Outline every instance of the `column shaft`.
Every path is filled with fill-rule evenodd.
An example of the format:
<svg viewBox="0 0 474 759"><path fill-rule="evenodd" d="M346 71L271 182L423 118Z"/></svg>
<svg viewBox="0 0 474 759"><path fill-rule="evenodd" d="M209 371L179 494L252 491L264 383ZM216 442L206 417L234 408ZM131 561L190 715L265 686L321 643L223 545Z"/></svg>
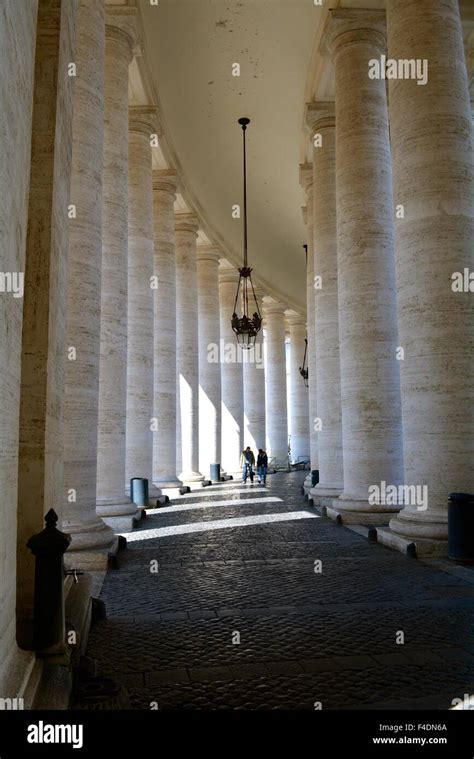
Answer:
<svg viewBox="0 0 474 759"><path fill-rule="evenodd" d="M319 470L319 462L317 412L317 387L316 364L315 329L315 319L314 315L315 301L314 278L313 209L313 170L311 164L302 164L300 168L300 182L306 193L306 205L302 210L307 233L306 297L308 353L307 354L308 382L309 427L310 441L310 471L304 482L304 489L307 494L311 488L312 480L311 470Z"/></svg>
<svg viewBox="0 0 474 759"><path fill-rule="evenodd" d="M263 348L263 329L257 334L254 348L243 353L244 416L244 433L243 448L250 446L255 453L260 448L265 448L266 444L265 383L265 374ZM262 298L262 293L259 287L255 286L255 292L260 311L263 309Z"/></svg>
<svg viewBox="0 0 474 759"><path fill-rule="evenodd" d="M153 437L153 481L162 489L178 488L183 484L177 479L176 444L177 374L176 369L176 264L174 203L176 195L176 173L172 170L155 170L153 175L154 240L155 260L154 276L158 279L158 287L154 292L154 398L153 415L156 422Z"/></svg>
<svg viewBox="0 0 474 759"><path fill-rule="evenodd" d="M305 385L299 370L303 363L306 333L306 324L303 317L293 314L288 316L287 321L289 326L290 344L290 408L291 430L291 461L296 463L299 459L309 457L310 452L309 433L309 406L308 389Z"/></svg>
<svg viewBox="0 0 474 759"><path fill-rule="evenodd" d="M382 481L398 487L403 479L399 374L397 355L397 325L395 296L394 215L391 181L391 162L385 81L368 78L369 61L385 53L384 12L337 8L332 14L329 31L336 75L336 176L339 321L344 472L344 492L334 506L347 521L387 521L387 512L399 510L397 505L369 502L370 486L382 487Z"/></svg>
<svg viewBox="0 0 474 759"><path fill-rule="evenodd" d="M31 139L37 9L38 2L34 1L27 4L11 2L2 6L0 30L0 131L2 138L0 169L0 227L2 234L1 266L4 272L18 275L17 285L25 272L25 256L27 232L28 193L30 176ZM19 290L1 293L2 305L2 317L0 321L0 447L2 451L0 462L0 488L2 495L0 510L0 565L2 569L2 602L0 612L0 694L19 692L12 685L23 676L23 667L15 667L18 651L16 644L16 595L17 573L16 559L17 539L18 460L20 389L23 299Z"/></svg>
<svg viewBox="0 0 474 759"><path fill-rule="evenodd" d="M338 496L343 490L343 465L338 307L337 250L335 146L334 105L312 103L308 109L307 120L310 126L313 143L313 206L314 278L314 324L316 351L317 405L320 428L318 434L319 466L319 483L311 494L313 498Z"/></svg>
<svg viewBox="0 0 474 759"><path fill-rule="evenodd" d="M199 468L206 476L210 476L210 464L221 462L221 386L220 343L220 327L218 271L220 254L215 248L199 247L197 253L198 312L199 332Z"/></svg>
<svg viewBox="0 0 474 759"><path fill-rule="evenodd" d="M447 525L447 500L450 492L474 492L474 426L472 396L473 286L456 286L465 273L473 270L474 207L471 112L458 1L449 0L436 4L425 0L388 0L387 9L389 58L427 61L427 83L420 86L412 79L389 80L391 134L394 165L394 203L403 207L405 216L396 218L396 263L400 345L405 352L401 367L405 484L409 487L427 488L427 502L408 503L390 525L392 530L417 543L417 551L446 551ZM423 546L423 539L428 539L433 544Z"/></svg>
<svg viewBox="0 0 474 759"><path fill-rule="evenodd" d="M232 473L239 471L240 454L243 448L244 410L242 358L238 353L243 350L237 345L237 340L231 326L231 319L233 314L239 274L237 270L226 263L222 262L219 269L220 332L221 336L221 348L220 352L221 366L222 396L222 465L227 472Z"/></svg>
<svg viewBox="0 0 474 759"><path fill-rule="evenodd" d="M125 443L127 376L127 289L128 267L128 69L132 56L134 37L133 15L115 15L109 10L106 19L105 75L104 175L103 184L101 325L98 448L97 513L116 529L130 528L139 511L125 495L125 471L126 449Z"/></svg>
<svg viewBox="0 0 474 759"><path fill-rule="evenodd" d="M127 326L127 393L126 418L126 487L132 477L143 477L149 479L149 496L157 496L161 492L153 485L152 476L153 448L153 345L154 341L153 328L154 313L153 306L154 241L151 136L157 132L156 108L131 107L129 113L129 161L128 170L129 192L128 229L128 303Z"/></svg>
<svg viewBox="0 0 474 759"><path fill-rule="evenodd" d="M199 470L199 365L198 342L198 307L196 246L198 226L198 218L193 214L177 214L175 228L176 233L177 295L176 317L177 331L177 346L178 408L177 419L180 431L181 465L182 471L179 477L186 484L203 484L203 477Z"/></svg>
<svg viewBox="0 0 474 759"><path fill-rule="evenodd" d="M103 0L80 0L77 19L77 46L75 60L77 67L74 101L71 202L75 207L75 217L69 221L70 232L68 261L65 384L64 487L63 527L73 538L65 561L77 568L94 566L107 567L107 554L115 541L114 533L96 514L98 401L99 396L100 326L101 297L102 207L105 24ZM85 553L91 548L96 554Z"/></svg>
<svg viewBox="0 0 474 759"><path fill-rule="evenodd" d="M285 334L285 323L284 316L285 306L265 297L264 302L267 341L266 350L266 415L267 449L268 457L274 459L273 465L284 468L288 468L288 431L287 408L286 359Z"/></svg>
<svg viewBox="0 0 474 759"><path fill-rule="evenodd" d="M74 79L67 74L68 63L74 60L77 3L64 0L49 0L38 6L36 46L27 238L24 286L19 434L17 563L17 614L19 618L19 638L23 637L22 621L31 615L34 593L34 558L26 546L28 539L44 527L44 515L53 505L59 510L62 501L64 477L64 365L66 350L67 255L69 240L68 206L70 197ZM31 645L31 641L23 640L25 646Z"/></svg>

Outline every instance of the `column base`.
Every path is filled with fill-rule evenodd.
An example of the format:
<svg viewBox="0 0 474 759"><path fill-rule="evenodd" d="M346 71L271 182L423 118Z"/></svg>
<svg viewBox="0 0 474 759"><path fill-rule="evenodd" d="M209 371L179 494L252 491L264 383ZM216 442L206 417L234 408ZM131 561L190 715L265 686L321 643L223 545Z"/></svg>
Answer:
<svg viewBox="0 0 474 759"><path fill-rule="evenodd" d="M143 516L143 510L138 508L130 499L119 499L101 500L97 502L96 511L98 516L117 533L131 531Z"/></svg>
<svg viewBox="0 0 474 759"><path fill-rule="evenodd" d="M197 489L206 486L210 484L210 480L206 480L200 472L193 472L183 472L179 475L179 479L181 480L184 485L188 486L192 489Z"/></svg>
<svg viewBox="0 0 474 759"><path fill-rule="evenodd" d="M87 525L80 525L74 526L63 525L63 530L72 536L71 544L64 556L64 564L67 569L78 569L87 571L98 570L106 570L108 566L110 557L116 555L118 550L118 538L111 527L102 521L98 520Z"/></svg>
<svg viewBox="0 0 474 759"><path fill-rule="evenodd" d="M342 488L328 487L321 486L319 484L309 490L308 498L311 498L315 506L322 506L331 508L334 500L337 499L342 492Z"/></svg>
<svg viewBox="0 0 474 759"><path fill-rule="evenodd" d="M377 542L399 552L403 553L408 556L420 558L446 558L448 553L448 542L441 540L431 540L419 538L413 540L402 536L391 530L389 526L376 529L377 535Z"/></svg>
<svg viewBox="0 0 474 759"><path fill-rule="evenodd" d="M389 506L378 504L369 504L368 500L344 498L344 495L338 498L333 500L331 505L327 507L327 516L342 524L388 524L391 517L398 513L400 507L396 506Z"/></svg>
<svg viewBox="0 0 474 759"><path fill-rule="evenodd" d="M448 537L447 514L438 514L431 512L415 512L408 509L403 509L399 514L390 521L390 530L404 538L414 541L423 540L438 542L447 542Z"/></svg>

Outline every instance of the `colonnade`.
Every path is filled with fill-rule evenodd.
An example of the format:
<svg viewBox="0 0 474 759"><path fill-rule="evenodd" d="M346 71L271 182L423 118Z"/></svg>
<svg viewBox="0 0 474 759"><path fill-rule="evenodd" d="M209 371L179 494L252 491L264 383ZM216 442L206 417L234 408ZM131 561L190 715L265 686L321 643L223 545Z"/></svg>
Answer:
<svg viewBox="0 0 474 759"><path fill-rule="evenodd" d="M472 295L452 289L453 274L472 269L473 209L472 117L458 1L435 3L428 0L387 0L387 11L340 8L329 13L321 44L335 69L335 103L313 101L307 105L306 117L312 148L312 162L300 167L300 178L308 199L305 212L309 245L307 314L314 324L308 331L314 344L316 382L310 384L310 416L317 415L319 484L308 490L314 501L345 522L391 525L381 537L394 544L416 540L418 553L446 553L448 493L473 491L473 414L468 387L472 387ZM369 76L370 63L384 58L399 61L426 61L429 76L423 85L413 78L386 78ZM386 499L387 485L396 496Z"/></svg>
<svg viewBox="0 0 474 759"><path fill-rule="evenodd" d="M453 275L472 269L473 207L472 120L458 0L387 0L387 11L337 8L329 16L322 40L336 77L335 103L309 102L306 115L312 158L300 167L308 248L306 314L296 312L257 281L256 294L265 323L251 352L238 349L231 324L239 272L216 242L203 237L204 222L193 207L177 207L186 187L177 167L155 165L153 149L161 137L160 114L154 102L129 104L129 69L137 50L137 9L96 0L31 0L5 3L1 50L0 126L7 146L0 170L3 193L0 207L5 273L24 276L24 298L10 291L1 292L0 358L2 526L0 548L4 601L0 618L0 676L10 668L17 627L32 616L34 566L25 542L42 528L45 513L53 506L72 541L65 560L73 568L103 569L117 548L117 533L132 529L142 515L129 496L130 478L147 477L152 498L207 484L214 463L228 473L237 472L241 449L265 447L273 464L287 468L289 432L293 460L309 455L312 470L319 470L319 484L305 483L311 497L344 522L390 524L392 540L417 541L417 549L434 552L446 550L448 493L473 491L472 295L452 287ZM421 86L414 80L370 78L368 64L385 56L399 60L428 60L428 80ZM299 375L307 336L309 389ZM399 493L395 501L371 496L390 484ZM426 487L427 499L409 498ZM288 341L290 391L287 395Z"/></svg>

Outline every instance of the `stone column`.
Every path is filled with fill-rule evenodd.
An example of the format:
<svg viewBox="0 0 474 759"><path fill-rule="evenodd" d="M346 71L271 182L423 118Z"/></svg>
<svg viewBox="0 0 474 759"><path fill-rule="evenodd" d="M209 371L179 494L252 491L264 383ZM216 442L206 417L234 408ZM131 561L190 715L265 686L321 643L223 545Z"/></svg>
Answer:
<svg viewBox="0 0 474 759"><path fill-rule="evenodd" d="M336 497L343 491L343 469L340 366L338 312L337 246L335 148L335 122L334 105L326 103L310 103L307 110L307 121L313 146L313 200L314 288L315 299L314 325L316 350L317 406L321 426L318 435L319 465L319 483L311 492L312 500ZM332 504L329 499L324 505Z"/></svg>
<svg viewBox="0 0 474 759"><path fill-rule="evenodd" d="M154 246L152 166L151 139L158 132L157 111L152 107L130 107L129 112L129 162L128 169L129 191L128 230L128 304L127 327L127 394L126 417L126 488L130 488L130 478L141 477L149 479L149 497L157 497L162 493L152 481L153 443L153 386L154 306L153 301L154 285Z"/></svg>
<svg viewBox="0 0 474 759"><path fill-rule="evenodd" d="M74 101L71 202L75 207L75 218L70 219L67 294L65 389L64 482L66 496L62 514L64 530L73 537L65 562L76 568L106 568L108 553L115 548L116 539L112 530L96 514L98 401L99 393L102 231L102 206L105 24L103 0L80 0L77 19L77 46L75 60L77 67Z"/></svg>
<svg viewBox="0 0 474 759"><path fill-rule="evenodd" d="M266 295L263 301L266 326L266 337L267 341L266 352L266 421L267 449L268 459L273 458L276 466L286 468L288 467L288 430L287 407L286 372L285 325L285 305Z"/></svg>
<svg viewBox="0 0 474 759"><path fill-rule="evenodd" d="M34 559L26 544L30 537L44 528L44 514L53 507L60 512L64 490L64 366L66 355L67 262L69 239L69 212L72 154L73 101L75 78L68 76L68 63L75 60L77 3L64 0L48 0L38 5L35 59L26 253L23 287L17 293L18 297L24 290L21 354L21 380L17 373L15 382L20 383L19 439L17 480L18 484L17 538L17 637L23 647L31 647L30 624L34 595ZM9 343L6 367L18 347ZM0 321L2 329L13 329L4 316ZM19 312L6 308L12 317L20 318ZM12 297L12 292L0 294L2 301ZM28 55L28 51L22 49L17 55ZM25 85L29 75L25 71Z"/></svg>
<svg viewBox="0 0 474 759"><path fill-rule="evenodd" d="M332 12L326 32L335 67L336 89L336 179L339 319L344 480L344 491L334 506L345 521L379 523L387 521L391 512L398 511L400 506L369 502L373 485L381 491L383 482L397 487L403 480L399 373L397 357L397 322L395 292L394 233L394 210L391 181L391 161L385 81L368 78L369 62L386 53L384 12L352 9L337 9Z"/></svg>
<svg viewBox="0 0 474 759"><path fill-rule="evenodd" d="M242 351L243 363L244 409L244 435L243 448L249 445L256 454L259 448L265 448L266 444L265 384L265 374L263 348L263 327L256 336L255 347L249 350ZM258 286L254 285L255 292L260 312L263 312L263 292Z"/></svg>
<svg viewBox="0 0 474 759"><path fill-rule="evenodd" d="M312 164L302 164L300 168L300 183L305 190L307 204L303 209L303 217L307 231L307 246L306 289L308 354L307 358L308 374L309 427L310 441L310 471L304 482L304 491L308 494L311 487L311 470L319 470L319 464L317 410L317 391L316 360L314 306L315 299L314 278L313 231L313 175Z"/></svg>
<svg viewBox="0 0 474 759"><path fill-rule="evenodd" d="M97 513L115 529L120 530L131 529L140 513L125 494L125 470L126 448L125 443L127 376L127 290L128 268L128 70L135 38L134 9L128 9L130 13L115 14L110 6L106 16L104 163L102 231L102 281L99 403Z"/></svg>
<svg viewBox="0 0 474 759"><path fill-rule="evenodd" d="M390 0L387 4L389 58L427 60L427 83L421 86L412 80L389 80L390 119L394 172L394 203L404 211L396 219L397 284L400 344L404 351L401 372L405 485L427 487L427 503L408 504L390 524L393 531L416 544L418 553L446 553L448 493L474 491L474 426L472 396L473 283L471 274L470 292L465 276L473 267L474 208L471 112L458 2L451 0L436 4L425 0Z"/></svg>
<svg viewBox="0 0 474 759"><path fill-rule="evenodd" d="M291 430L291 460L295 462L300 458L309 456L310 452L309 433L309 405L308 390L300 373L299 369L302 365L305 350L306 324L304 317L290 310L287 314L287 322L290 340L290 408Z"/></svg>
<svg viewBox="0 0 474 759"><path fill-rule="evenodd" d="M219 290L221 347L220 353L221 365L222 399L222 463L225 470L229 473L237 473L239 469L241 452L243 448L244 410L243 379L242 358L241 353L243 349L238 346L236 337L231 326L231 320L233 312L239 276L239 271L225 261L221 261L219 268Z"/></svg>
<svg viewBox="0 0 474 759"><path fill-rule="evenodd" d="M198 341L198 307L196 245L198 228L198 217L190 212L175 215L177 277L176 302L177 348L177 403L178 411L177 416L180 432L181 462L182 471L179 477L185 485L203 485L204 479L199 470L199 364Z"/></svg>
<svg viewBox="0 0 474 759"><path fill-rule="evenodd" d="M176 338L176 262L174 205L176 194L176 174L174 170L153 170L154 252L155 257L154 276L157 277L158 287L154 291L154 397L153 416L156 421L156 427L153 434L153 480L160 489L172 495L174 490L183 486L176 476L176 411L177 407Z"/></svg>
<svg viewBox="0 0 474 759"><path fill-rule="evenodd" d="M2 231L1 265L4 273L11 273L19 284L25 272L25 257L28 217L28 195L30 175L33 92L35 64L35 43L38 2L34 0L28 4L12 2L3 5L1 12L0 35L0 130L2 137L2 158L0 162L0 227ZM2 317L0 321L0 446L2 453L0 460L0 488L2 495L0 506L0 565L2 569L2 603L0 609L0 694L16 694L23 679L23 666L15 666L19 658L24 659L24 653L19 654L16 644L17 526L18 480L18 455L22 329L23 298L21 289L11 289L0 294Z"/></svg>
<svg viewBox="0 0 474 759"><path fill-rule="evenodd" d="M199 246L197 250L198 319L199 327L199 459L199 468L209 477L211 464L221 462L221 382L220 343L219 282L218 270L221 254L217 248L210 246Z"/></svg>

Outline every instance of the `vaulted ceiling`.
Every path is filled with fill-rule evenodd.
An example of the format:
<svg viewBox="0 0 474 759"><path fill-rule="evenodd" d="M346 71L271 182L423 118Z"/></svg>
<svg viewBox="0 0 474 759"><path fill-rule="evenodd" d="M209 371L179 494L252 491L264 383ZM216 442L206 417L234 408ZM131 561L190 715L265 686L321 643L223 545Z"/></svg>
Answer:
<svg viewBox="0 0 474 759"><path fill-rule="evenodd" d="M232 205L242 204L242 131L236 120L244 115L252 120L247 132L248 158L249 251L250 261L259 276L291 304L305 308L305 260L303 248L307 238L300 209L304 201L298 178L301 127L304 109L306 79L321 10L307 0L159 0L158 6L151 6L148 0L141 3L147 54L158 92L168 135L181 164L189 195L198 202L210 227L238 262L242 248L242 222L232 217ZM240 64L240 76L232 76L233 63Z"/></svg>

